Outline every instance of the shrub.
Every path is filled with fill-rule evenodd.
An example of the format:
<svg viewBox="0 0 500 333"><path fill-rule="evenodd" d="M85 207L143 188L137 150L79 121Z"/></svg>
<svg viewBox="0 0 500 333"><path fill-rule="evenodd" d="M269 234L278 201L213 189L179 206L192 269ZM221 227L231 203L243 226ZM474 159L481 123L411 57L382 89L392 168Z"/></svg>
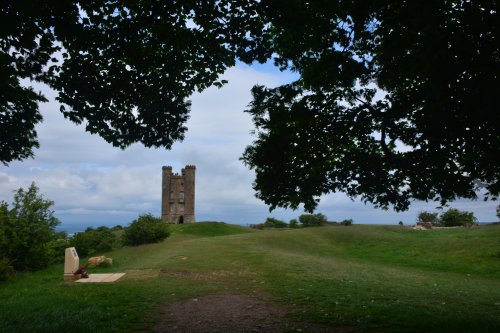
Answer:
<svg viewBox="0 0 500 333"><path fill-rule="evenodd" d="M433 226L434 225L439 225L441 224L439 219L438 217L438 213L433 213L425 211L421 211L417 216L417 222L431 222Z"/></svg>
<svg viewBox="0 0 500 333"><path fill-rule="evenodd" d="M344 226L349 226L353 224L353 220L351 219L346 219L340 222L340 224Z"/></svg>
<svg viewBox="0 0 500 333"><path fill-rule="evenodd" d="M320 213L316 213L318 214L303 214L299 216L299 220L304 227L325 225L327 222L326 216Z"/></svg>
<svg viewBox="0 0 500 333"><path fill-rule="evenodd" d="M11 266L16 270L36 270L47 266L52 261L50 247L47 245L56 238L55 227L60 223L50 208L55 202L44 199L34 182L27 190L20 188L15 192L11 210L5 202L0 202L0 252L2 256L9 260Z"/></svg>
<svg viewBox="0 0 500 333"><path fill-rule="evenodd" d="M10 261L6 258L4 258L0 257L0 281L6 281L14 272L14 270L12 266L10 265Z"/></svg>
<svg viewBox="0 0 500 333"><path fill-rule="evenodd" d="M440 217L442 224L447 227L456 226L470 226L474 224L477 219L475 217L473 212L461 211L457 209L451 208L449 210L443 213Z"/></svg>
<svg viewBox="0 0 500 333"><path fill-rule="evenodd" d="M289 226L291 228L299 228L299 225L297 219L292 219L291 221L290 219Z"/></svg>
<svg viewBox="0 0 500 333"><path fill-rule="evenodd" d="M288 224L286 222L270 217L266 219L266 220L264 223L264 227L267 228L284 228L288 227Z"/></svg>
<svg viewBox="0 0 500 333"><path fill-rule="evenodd" d="M167 238L170 234L168 227L166 223L162 222L161 218L155 217L150 214L140 215L137 219L132 222L129 227L125 228L125 231L123 235L123 243L126 245L137 245L149 243L155 243L160 242Z"/></svg>
<svg viewBox="0 0 500 333"><path fill-rule="evenodd" d="M110 229L113 231L118 231L123 230L123 227L121 225L117 225L113 227Z"/></svg>
<svg viewBox="0 0 500 333"><path fill-rule="evenodd" d="M64 262L65 253L65 249L71 245L66 232L56 232L54 238L54 239L47 244L48 249L51 260L52 263L59 262L57 263Z"/></svg>
<svg viewBox="0 0 500 333"><path fill-rule="evenodd" d="M95 229L91 228L87 228L84 232L79 232L74 235L70 240L70 244L75 247L79 255L83 256L87 256L105 252L110 251L117 246L118 239L114 232L110 229L104 226L102 226Z"/></svg>

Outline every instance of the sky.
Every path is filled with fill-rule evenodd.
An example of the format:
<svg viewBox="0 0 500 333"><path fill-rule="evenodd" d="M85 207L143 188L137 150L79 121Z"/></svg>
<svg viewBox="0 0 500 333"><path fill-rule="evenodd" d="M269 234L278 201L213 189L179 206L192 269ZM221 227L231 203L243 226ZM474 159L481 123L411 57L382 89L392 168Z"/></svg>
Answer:
<svg viewBox="0 0 500 333"><path fill-rule="evenodd" d="M84 126L78 126L63 117L55 100L56 93L43 85L33 84L35 90L41 91L50 101L39 105L44 121L36 127L41 148L35 150L35 158L11 163L7 166L0 165L0 200L12 203L13 191L21 187L26 188L34 181L45 197L56 202L53 207L55 214L61 221L60 229L72 232L82 230L89 226L100 226L127 225L141 214L148 213L159 216L161 205L161 170L164 165L172 166L174 172L179 172L186 164L196 165L196 193L195 212L197 221L219 221L244 225L264 222L267 217L273 217L288 221L302 214L303 210L291 210L277 209L271 212L263 202L255 198L252 186L254 175L239 159L247 145L251 144L254 139L251 133L253 127L250 116L243 112L251 100L250 89L255 84L275 86L288 82L294 77L288 73L281 73L267 65L250 66L239 64L226 72L222 77L230 82L221 89L213 87L192 96L191 116L187 123L188 130L184 141L175 143L171 150L146 148L140 144L135 144L124 150L113 147L98 136L85 132ZM352 200L340 192L323 196L316 211L325 214L330 221L337 221L352 218L354 223L371 224L397 224L400 220L405 224L414 224L418 213L423 210L435 211L436 203L413 202L409 210L402 213L377 209L356 199ZM480 222L496 221L496 202L461 200L451 203L451 207L474 212Z"/></svg>

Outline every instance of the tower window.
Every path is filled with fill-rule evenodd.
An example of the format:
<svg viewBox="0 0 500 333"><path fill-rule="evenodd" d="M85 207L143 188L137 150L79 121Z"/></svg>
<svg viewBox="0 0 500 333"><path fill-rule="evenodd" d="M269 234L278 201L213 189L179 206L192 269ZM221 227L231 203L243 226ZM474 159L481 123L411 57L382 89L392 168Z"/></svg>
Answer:
<svg viewBox="0 0 500 333"><path fill-rule="evenodd" d="M182 192L179 192L179 202L184 202L184 192L180 191Z"/></svg>

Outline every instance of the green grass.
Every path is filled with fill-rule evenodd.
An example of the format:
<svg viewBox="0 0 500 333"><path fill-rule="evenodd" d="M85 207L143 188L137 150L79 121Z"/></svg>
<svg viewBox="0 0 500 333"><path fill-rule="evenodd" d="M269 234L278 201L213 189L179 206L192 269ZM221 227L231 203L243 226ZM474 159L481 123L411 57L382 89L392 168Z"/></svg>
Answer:
<svg viewBox="0 0 500 333"><path fill-rule="evenodd" d="M349 327L361 332L500 332L500 226L463 229L420 231L396 227L377 226L325 227L291 230L269 230L257 231L222 223L211 222L172 226L173 235L163 243L120 249L106 254L114 259L114 266L100 271L128 273L123 279L114 284L88 285L62 283L62 264L42 271L18 276L0 286L0 320L2 332L43 332L66 331L79 332L146 331L151 329L161 314L158 305L207 294L225 292L272 295L275 301L292 309L291 317L301 321L316 322L332 326Z"/></svg>

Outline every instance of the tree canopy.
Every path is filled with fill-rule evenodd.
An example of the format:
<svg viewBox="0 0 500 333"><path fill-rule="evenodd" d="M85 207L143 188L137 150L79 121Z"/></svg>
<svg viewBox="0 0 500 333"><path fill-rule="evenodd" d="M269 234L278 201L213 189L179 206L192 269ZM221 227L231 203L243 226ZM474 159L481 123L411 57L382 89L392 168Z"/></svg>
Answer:
<svg viewBox="0 0 500 333"><path fill-rule="evenodd" d="M438 216L438 212L432 212L422 211L418 213L417 218L417 222L429 222L433 224L434 225L438 225L440 224L440 220Z"/></svg>
<svg viewBox="0 0 500 333"><path fill-rule="evenodd" d="M477 220L473 213L474 212L462 211L457 209L451 208L445 212L441 214L440 218L441 222L445 227L460 226L470 226L474 224Z"/></svg>
<svg viewBox="0 0 500 333"><path fill-rule="evenodd" d="M13 208L9 208L7 202L0 201L0 260L5 257L9 264L13 266L16 270L34 270L42 268L48 265L54 259L52 250L53 242L57 240L58 235L55 231L56 226L61 222L55 217L51 207L55 202L46 199L39 193L39 189L33 182L27 190L20 188L15 192L12 207Z"/></svg>
<svg viewBox="0 0 500 333"><path fill-rule="evenodd" d="M202 4L198 1L127 1L123 0L105 1L28 1L6 0L0 4L0 106L0 161L5 163L33 156L33 149L39 147L34 126L42 120L37 103L46 101L45 97L22 84L21 80L28 79L44 83L58 92L57 100L61 103L61 111L66 118L78 124L84 124L87 131L99 135L115 146L123 148L135 142L142 142L145 146L170 148L174 141L183 140L190 107L189 95L213 85L221 86L224 82L219 80L219 76L238 59L243 61L264 60L269 56L270 49L263 47L263 24L257 14L255 1L209 1Z"/></svg>
<svg viewBox="0 0 500 333"><path fill-rule="evenodd" d="M242 160L257 173L254 187L257 196L272 208L304 206L309 212L315 208L322 193L343 192L383 208L407 209L412 199L446 202L460 197L475 198L480 187L484 187L489 197L499 195L500 120L498 26L496 1L339 1L264 0L172 1L26 1L4 0L0 5L0 132L0 160L4 163L33 156L33 149L39 147L34 126L42 120L37 105L46 98L21 82L27 79L43 82L57 91L62 113L70 120L101 136L115 146L123 148L135 142L142 142L145 146L170 148L174 141L183 140L190 107L189 96L208 87L224 85L219 76L237 61L249 63L273 59L278 68L297 72L299 80L277 87L254 86L249 110L256 127L256 140L245 150Z"/></svg>
<svg viewBox="0 0 500 333"><path fill-rule="evenodd" d="M352 197L358 197L379 207L405 211L412 200L436 200L442 204L460 197L476 199L479 188L485 187L486 197L498 196L500 189L500 133L499 54L497 34L498 26L496 1L309 1L291 1L287 7L278 1L269 2L266 14L272 28L272 42L278 66L296 71L301 76L296 82L273 88L257 86L252 89L253 99L248 110L255 122L257 139L245 151L242 160L256 171L255 189L258 196L272 208L279 206L297 208L301 203L310 212L316 207L320 195L333 192L343 192Z"/></svg>

